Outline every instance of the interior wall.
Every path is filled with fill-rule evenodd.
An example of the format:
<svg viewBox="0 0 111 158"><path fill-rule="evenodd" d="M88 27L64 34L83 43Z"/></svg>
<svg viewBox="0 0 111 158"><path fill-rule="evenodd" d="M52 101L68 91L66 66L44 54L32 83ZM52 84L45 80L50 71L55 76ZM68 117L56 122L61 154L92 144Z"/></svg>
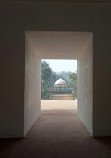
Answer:
<svg viewBox="0 0 111 158"><path fill-rule="evenodd" d="M26 135L26 134L32 126L39 116L40 115L41 107L41 61L42 60L38 59L37 52L34 50L33 45L32 45L30 40L27 36L27 34L24 35L26 35L25 38L25 94L24 111L24 135Z"/></svg>
<svg viewBox="0 0 111 158"><path fill-rule="evenodd" d="M77 112L80 119L84 124L87 128L91 135L93 135L93 39L90 39L88 42L86 47L80 58L78 58L77 67L77 89L78 107Z"/></svg>
<svg viewBox="0 0 111 158"><path fill-rule="evenodd" d="M16 138L23 137L24 121L23 123L24 117L24 68L25 64L24 60L25 54L24 55L25 49L24 36L20 29L18 27L17 31L14 27L8 27L8 23L7 25L5 25L6 19L0 26L0 36L0 138ZM0 15L1 17L1 12Z"/></svg>
<svg viewBox="0 0 111 158"><path fill-rule="evenodd" d="M0 18L1 22L0 27L0 73L0 104L0 137L14 137L23 136L24 120L24 89L25 67L25 30L52 31L72 31L93 32L94 37L93 52L93 126L94 136L111 136L111 124L109 120L111 119L111 80L111 60L111 21L110 23L111 15L111 3L80 3L66 2L62 3L56 2L53 3L49 2L21 2L17 3L9 2L5 2L1 1L0 4Z"/></svg>
<svg viewBox="0 0 111 158"><path fill-rule="evenodd" d="M93 80L93 97L94 95L93 104L93 130L94 134L92 134L96 137L103 136L111 136L111 94L111 53L111 43L110 45L111 37L111 31L110 29L111 25L110 21L108 21L109 17L109 13L106 17L106 14L103 18L108 19L103 23L103 27L98 31L95 32L94 45L94 53L95 51L93 58ZM105 20L101 19L101 16L103 16L103 13L101 12L102 15L99 14L98 17L99 18L101 23ZM106 12L109 12L111 16L111 10L110 11L110 12L106 10ZM106 22L107 20L107 23L104 23ZM109 8L111 9L111 7ZM97 23L97 20L96 21Z"/></svg>

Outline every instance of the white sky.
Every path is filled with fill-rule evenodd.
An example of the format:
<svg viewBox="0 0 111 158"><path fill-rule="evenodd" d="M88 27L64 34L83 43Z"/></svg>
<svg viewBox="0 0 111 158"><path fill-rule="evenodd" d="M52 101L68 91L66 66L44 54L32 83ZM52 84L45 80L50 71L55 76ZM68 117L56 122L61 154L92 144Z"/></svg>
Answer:
<svg viewBox="0 0 111 158"><path fill-rule="evenodd" d="M57 60L53 59L42 59L42 61L46 61L50 66L54 72L59 72L64 71L68 72L68 71L72 72L76 72L77 70L77 60L64 60L58 59L60 60L56 59Z"/></svg>

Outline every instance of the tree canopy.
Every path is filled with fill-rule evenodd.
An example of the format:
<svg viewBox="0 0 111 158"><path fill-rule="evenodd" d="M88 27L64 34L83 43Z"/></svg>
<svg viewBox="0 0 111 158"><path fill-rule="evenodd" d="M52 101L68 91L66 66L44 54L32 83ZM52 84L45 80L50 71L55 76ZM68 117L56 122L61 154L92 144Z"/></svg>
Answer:
<svg viewBox="0 0 111 158"><path fill-rule="evenodd" d="M44 82L48 81L48 80L50 77L52 73L52 72L51 68L50 68L48 63L44 61L42 61L41 64L41 76L42 82Z"/></svg>
<svg viewBox="0 0 111 158"><path fill-rule="evenodd" d="M70 73L69 76L70 81L70 85L73 89L74 98L77 98L77 72L75 73Z"/></svg>

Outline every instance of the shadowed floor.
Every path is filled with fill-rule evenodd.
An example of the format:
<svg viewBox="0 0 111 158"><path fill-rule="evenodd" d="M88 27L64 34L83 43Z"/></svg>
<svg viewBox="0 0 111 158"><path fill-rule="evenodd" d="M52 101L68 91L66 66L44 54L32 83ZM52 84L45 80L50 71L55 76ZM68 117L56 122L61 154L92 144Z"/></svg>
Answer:
<svg viewBox="0 0 111 158"><path fill-rule="evenodd" d="M0 142L0 158L5 158L3 157L10 158L84 158L111 158L111 137L107 138L92 138L89 134L84 126L80 121L77 116L76 111L70 110L52 110L48 111L43 111L39 119L38 120L24 139L1 139Z"/></svg>

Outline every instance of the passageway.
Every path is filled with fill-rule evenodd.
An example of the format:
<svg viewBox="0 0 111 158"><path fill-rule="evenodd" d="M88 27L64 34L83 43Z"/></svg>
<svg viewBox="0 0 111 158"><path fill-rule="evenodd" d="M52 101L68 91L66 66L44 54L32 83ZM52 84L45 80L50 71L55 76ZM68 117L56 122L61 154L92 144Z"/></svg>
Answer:
<svg viewBox="0 0 111 158"><path fill-rule="evenodd" d="M76 111L70 110L52 110L48 111L43 111L41 115L30 131L25 138L26 139L1 139L0 142L0 157L3 158L5 157L10 158L68 158L66 157L73 158L104 158L110 158L111 156L111 138L92 138L88 133L84 125L82 124L77 116Z"/></svg>

